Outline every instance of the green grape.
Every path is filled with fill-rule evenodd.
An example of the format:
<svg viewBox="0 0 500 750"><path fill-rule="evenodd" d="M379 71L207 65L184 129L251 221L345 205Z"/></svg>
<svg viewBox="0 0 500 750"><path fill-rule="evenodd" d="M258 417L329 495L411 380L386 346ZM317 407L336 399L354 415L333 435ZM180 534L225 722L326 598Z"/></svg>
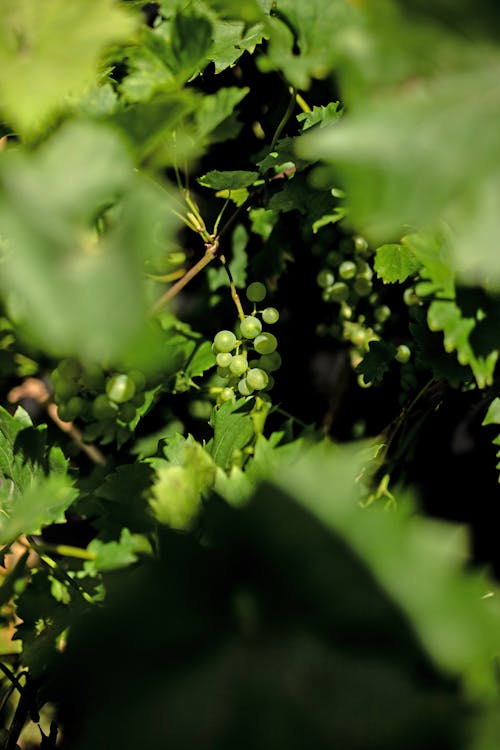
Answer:
<svg viewBox="0 0 500 750"><path fill-rule="evenodd" d="M266 307L262 312L262 317L265 323L269 325L275 324L279 319L280 315L278 310L273 307Z"/></svg>
<svg viewBox="0 0 500 750"><path fill-rule="evenodd" d="M231 377L231 373L229 369L229 367L224 367L218 366L217 369L217 375L221 378L226 379Z"/></svg>
<svg viewBox="0 0 500 750"><path fill-rule="evenodd" d="M368 388L372 386L371 382L366 380L364 375L363 374L359 374L357 378L357 381L358 385L362 388Z"/></svg>
<svg viewBox="0 0 500 750"><path fill-rule="evenodd" d="M272 352L267 354L263 354L257 362L257 366L269 373L277 370L281 367L282 359L280 355L276 350Z"/></svg>
<svg viewBox="0 0 500 750"><path fill-rule="evenodd" d="M351 342L354 346L361 347L366 343L367 337L367 331L360 327L356 327L351 333L349 337Z"/></svg>
<svg viewBox="0 0 500 750"><path fill-rule="evenodd" d="M240 330L242 336L248 339L253 339L261 332L262 328L262 324L260 320L256 317L250 315L245 317L240 323Z"/></svg>
<svg viewBox="0 0 500 750"><path fill-rule="evenodd" d="M231 401L235 399L235 393L233 388L229 387L224 387L219 395L219 399L223 402Z"/></svg>
<svg viewBox="0 0 500 750"><path fill-rule="evenodd" d="M406 305L410 307L411 306L419 304L420 300L415 291L412 287L408 287L410 288L405 289L403 293L403 300Z"/></svg>
<svg viewBox="0 0 500 750"><path fill-rule="evenodd" d="M119 417L123 422L128 423L132 422L135 419L137 411L135 407L132 402L127 402L121 405L118 413Z"/></svg>
<svg viewBox="0 0 500 750"><path fill-rule="evenodd" d="M106 420L116 415L116 407L113 405L105 394L99 394L92 403L91 410L93 416L99 420Z"/></svg>
<svg viewBox="0 0 500 750"><path fill-rule="evenodd" d="M274 387L275 381L272 375L269 375L268 377L268 381L265 391L270 391Z"/></svg>
<svg viewBox="0 0 500 750"><path fill-rule="evenodd" d="M253 390L247 382L246 378L244 378L239 381L238 386L238 390L241 395L246 396L250 396L253 391Z"/></svg>
<svg viewBox="0 0 500 750"><path fill-rule="evenodd" d="M402 344L397 347L397 351L395 357L398 362L404 364L408 362L411 356L411 350L406 344Z"/></svg>
<svg viewBox="0 0 500 750"><path fill-rule="evenodd" d="M232 360L233 356L230 352L219 352L216 356L216 362L219 367L224 368L228 368Z"/></svg>
<svg viewBox="0 0 500 750"><path fill-rule="evenodd" d="M333 267L338 266L341 261L342 256L341 255L338 250L331 250L333 251L329 251L326 257L326 262Z"/></svg>
<svg viewBox="0 0 500 750"><path fill-rule="evenodd" d="M341 317L345 319L345 320L349 320L353 317L354 311L352 307L344 302L341 303L340 313Z"/></svg>
<svg viewBox="0 0 500 750"><path fill-rule="evenodd" d="M247 372L246 379L247 385L251 388L255 390L261 390L265 388L268 384L269 378L267 373L263 369L257 368L252 368Z"/></svg>
<svg viewBox="0 0 500 750"><path fill-rule="evenodd" d="M254 346L255 350L260 354L270 354L276 350L277 346L277 341L276 337L272 333L265 332L256 337L254 341Z"/></svg>
<svg viewBox="0 0 500 750"><path fill-rule="evenodd" d="M85 368L82 374L82 381L84 386L87 390L100 392L104 390L105 384L105 376L101 367L96 364L90 364L85 366Z"/></svg>
<svg viewBox="0 0 500 750"><path fill-rule="evenodd" d="M330 287L334 284L335 278L333 272L329 269L321 269L317 275L316 279L318 284L321 288L326 289Z"/></svg>
<svg viewBox="0 0 500 750"><path fill-rule="evenodd" d="M146 378L143 372L137 369L129 370L128 376L132 379L135 384L137 392L144 389L146 385Z"/></svg>
<svg viewBox="0 0 500 750"><path fill-rule="evenodd" d="M72 379L63 379L56 369L52 376L53 384L55 393L56 401L61 402L66 402L72 397L77 395L80 390L80 387L77 381Z"/></svg>
<svg viewBox="0 0 500 750"><path fill-rule="evenodd" d="M363 278L371 280L373 276L373 271L370 265L364 260L358 259L356 264L357 268L357 278Z"/></svg>
<svg viewBox="0 0 500 750"><path fill-rule="evenodd" d="M72 422L76 418L82 414L85 408L85 401L80 397L74 396L67 401L69 402L58 405L58 415L61 420L65 422Z"/></svg>
<svg viewBox="0 0 500 750"><path fill-rule="evenodd" d="M358 276L354 282L354 289L357 294L362 297L367 296L371 293L373 286L370 280L363 276Z"/></svg>
<svg viewBox="0 0 500 750"><path fill-rule="evenodd" d="M216 351L221 352L229 352L233 350L236 344L237 339L235 335L232 331L226 330L222 330L217 333L214 339L214 347Z"/></svg>
<svg viewBox="0 0 500 750"><path fill-rule="evenodd" d="M355 236L353 239L355 250L362 253L367 251L368 247L368 244L366 240L361 236Z"/></svg>
<svg viewBox="0 0 500 750"><path fill-rule="evenodd" d="M230 373L236 376L242 375L246 372L248 368L248 363L246 355L235 355L232 359L229 369Z"/></svg>
<svg viewBox="0 0 500 750"><path fill-rule="evenodd" d="M380 323L386 322L389 318L391 314L390 308L386 305L382 305L374 309L374 316L376 320Z"/></svg>
<svg viewBox="0 0 500 750"><path fill-rule="evenodd" d="M121 404L132 399L136 391L136 386L133 380L126 374L116 374L107 379L106 385L106 393L109 399L117 404Z"/></svg>
<svg viewBox="0 0 500 750"><path fill-rule="evenodd" d="M347 301L350 291L348 285L344 282L336 282L329 290L330 297L333 301L338 302L343 302Z"/></svg>
<svg viewBox="0 0 500 750"><path fill-rule="evenodd" d="M63 359L59 364L57 368L63 379L68 380L77 379L80 377L82 369L81 366L77 360L68 358L69 359Z"/></svg>
<svg viewBox="0 0 500 750"><path fill-rule="evenodd" d="M352 261L346 260L341 263L338 270L339 275L342 279L347 280L351 279L355 277L358 270L356 264Z"/></svg>
<svg viewBox="0 0 500 750"><path fill-rule="evenodd" d="M259 282L252 282L248 287L246 291L246 295L248 300L252 302L261 302L265 297L267 293L266 287L263 283Z"/></svg>

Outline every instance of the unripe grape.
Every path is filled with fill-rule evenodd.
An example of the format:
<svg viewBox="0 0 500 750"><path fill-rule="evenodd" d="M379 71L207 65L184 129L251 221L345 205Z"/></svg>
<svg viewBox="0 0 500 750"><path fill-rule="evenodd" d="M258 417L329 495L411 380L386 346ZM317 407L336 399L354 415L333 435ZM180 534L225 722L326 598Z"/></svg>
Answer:
<svg viewBox="0 0 500 750"><path fill-rule="evenodd" d="M420 303L420 300L415 291L412 287L408 287L410 288L405 289L403 293L403 299L404 303L408 306L412 306Z"/></svg>
<svg viewBox="0 0 500 750"><path fill-rule="evenodd" d="M225 368L229 367L233 357L232 353L226 352L219 352L216 356L216 362L219 367Z"/></svg>
<svg viewBox="0 0 500 750"><path fill-rule="evenodd" d="M251 339L255 338L262 330L262 323L257 317L253 316L246 316L240 323L240 327L241 335L246 338Z"/></svg>
<svg viewBox="0 0 500 750"><path fill-rule="evenodd" d="M59 372L56 370L53 374L52 378L56 399L61 402L64 402L70 399L71 397L76 396L80 389L80 387L77 381L72 379L63 379Z"/></svg>
<svg viewBox="0 0 500 750"><path fill-rule="evenodd" d="M382 305L374 309L374 316L376 320L380 323L386 322L389 318L391 314L390 308L386 305Z"/></svg>
<svg viewBox="0 0 500 750"><path fill-rule="evenodd" d="M276 351L267 354L263 354L258 361L257 366L269 373L277 370L281 367L282 361L281 355Z"/></svg>
<svg viewBox="0 0 500 750"><path fill-rule="evenodd" d="M237 376L242 375L246 372L248 368L248 363L246 355L235 355L230 363L229 368L230 373Z"/></svg>
<svg viewBox="0 0 500 750"><path fill-rule="evenodd" d="M326 289L330 287L334 284L335 278L333 272L329 269L321 269L317 275L316 279L318 284L321 288Z"/></svg>
<svg viewBox="0 0 500 750"><path fill-rule="evenodd" d="M341 255L338 250L331 250L333 251L329 251L326 257L326 261L329 265L334 266L338 266L341 261L342 256Z"/></svg>
<svg viewBox="0 0 500 750"><path fill-rule="evenodd" d="M363 374L359 374L357 378L357 381L358 385L362 388L368 388L372 386L371 382L366 380L364 375Z"/></svg>
<svg viewBox="0 0 500 750"><path fill-rule="evenodd" d="M81 415L85 407L85 401L81 397L73 396L67 403L58 405L58 415L61 420L65 422L72 422L76 418Z"/></svg>
<svg viewBox="0 0 500 750"><path fill-rule="evenodd" d="M222 367L218 366L216 371L218 376L225 379L230 378L232 373L230 372L229 367Z"/></svg>
<svg viewBox="0 0 500 750"><path fill-rule="evenodd" d="M115 374L108 379L106 383L106 393L109 399L117 404L121 404L132 399L136 391L136 386L133 380L126 374Z"/></svg>
<svg viewBox="0 0 500 750"><path fill-rule="evenodd" d="M248 381L244 378L239 381L238 386L238 390L241 395L246 396L250 396L253 391L253 390L247 382Z"/></svg>
<svg viewBox="0 0 500 750"><path fill-rule="evenodd" d="M279 319L279 312L276 308L272 307L266 307L262 313L262 317L265 323L271 325L276 323Z"/></svg>
<svg viewBox="0 0 500 750"><path fill-rule="evenodd" d="M409 361L411 354L411 350L406 344L402 344L397 347L397 351L395 357L398 362L403 364Z"/></svg>
<svg viewBox="0 0 500 750"><path fill-rule="evenodd" d="M252 282L248 287L246 291L246 295L248 300L252 302L261 302L265 297L267 293L266 287L263 283L259 282Z"/></svg>
<svg viewBox="0 0 500 750"><path fill-rule="evenodd" d="M246 380L249 387L255 390L261 390L265 388L268 384L269 378L267 374L263 369L257 368L253 368L248 371L246 376Z"/></svg>
<svg viewBox="0 0 500 750"><path fill-rule="evenodd" d="M329 290L330 298L336 302L344 302L348 299L350 291L348 285L344 282L335 282Z"/></svg>
<svg viewBox="0 0 500 750"><path fill-rule="evenodd" d="M231 331L227 330L223 330L218 332L214 338L214 347L216 351L221 352L230 352L235 346L237 340L235 334Z"/></svg>
<svg viewBox="0 0 500 750"><path fill-rule="evenodd" d="M77 379L80 377L82 369L78 361L72 358L64 359L58 364L57 371L61 374L62 378L68 380Z"/></svg>
<svg viewBox="0 0 500 750"><path fill-rule="evenodd" d="M134 369L129 371L128 375L133 381L136 387L136 390L140 391L144 389L146 385L146 378L143 372L137 369Z"/></svg>
<svg viewBox="0 0 500 750"><path fill-rule="evenodd" d="M346 260L341 263L338 270L339 275L342 279L347 280L351 279L355 277L358 270L356 264L352 261Z"/></svg>
<svg viewBox="0 0 500 750"><path fill-rule="evenodd" d="M368 248L368 244L366 240L361 236L357 236L353 238L355 250L358 252L365 252Z"/></svg>
<svg viewBox="0 0 500 750"><path fill-rule="evenodd" d="M346 320L350 320L353 316L354 312L353 308L349 305L345 303L342 303L341 306L340 313L341 317L345 319Z"/></svg>
<svg viewBox="0 0 500 750"><path fill-rule="evenodd" d="M256 337L254 341L254 346L255 350L260 354L270 354L276 350L277 346L277 341L276 337L272 333L265 332Z"/></svg>
<svg viewBox="0 0 500 750"><path fill-rule="evenodd" d="M82 380L85 387L89 390L98 392L104 390L105 377L101 366L97 364L90 364L85 366L82 376Z"/></svg>
<svg viewBox="0 0 500 750"><path fill-rule="evenodd" d="M367 278L363 276L358 276L354 282L354 289L356 293L360 296L367 296L371 293L373 286L371 281Z"/></svg>
<svg viewBox="0 0 500 750"><path fill-rule="evenodd" d="M219 395L219 399L223 402L231 401L235 399L235 394L234 389L229 387L224 387Z"/></svg>
<svg viewBox="0 0 500 750"><path fill-rule="evenodd" d="M116 409L105 394L99 394L94 400L92 404L91 410L93 415L96 419L102 420L110 418L116 415Z"/></svg>

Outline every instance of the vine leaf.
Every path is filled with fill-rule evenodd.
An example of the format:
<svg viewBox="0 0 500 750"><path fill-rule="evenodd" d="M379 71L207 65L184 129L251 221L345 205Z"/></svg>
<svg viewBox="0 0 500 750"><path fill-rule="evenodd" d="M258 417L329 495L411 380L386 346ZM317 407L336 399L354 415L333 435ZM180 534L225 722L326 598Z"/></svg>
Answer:
<svg viewBox="0 0 500 750"><path fill-rule="evenodd" d="M225 470L229 467L234 453L246 447L253 438L254 430L249 411L250 407L243 397L234 402L227 402L215 411L212 421L214 436L210 444L210 452L216 464Z"/></svg>
<svg viewBox="0 0 500 750"><path fill-rule="evenodd" d="M317 125L322 128L339 120L343 113L343 109L340 108L340 102L334 101L329 103L325 106L319 106L315 105L311 111L301 113L297 115L297 120L302 123L301 132L304 132L310 128Z"/></svg>
<svg viewBox="0 0 500 750"><path fill-rule="evenodd" d="M414 275L420 268L421 264L409 247L402 244L386 244L377 248L375 252L374 268L378 276L386 283L404 282L408 278Z"/></svg>
<svg viewBox="0 0 500 750"><path fill-rule="evenodd" d="M500 397L495 397L491 403L481 425L500 425ZM500 446L500 434L493 439L493 445ZM500 448L499 448L496 455L499 461L496 468L500 470ZM500 484L500 472L499 474L498 480Z"/></svg>
<svg viewBox="0 0 500 750"><path fill-rule="evenodd" d="M160 522L176 529L186 529L191 526L199 510L203 498L213 487L216 475L216 466L212 458L200 444L191 439L187 439L178 444L174 443L174 450L168 450L168 440L166 449L167 461L159 463L157 469L157 478L152 487L152 495L150 499L150 505L156 519Z"/></svg>
<svg viewBox="0 0 500 750"><path fill-rule="evenodd" d="M217 170L213 170L198 178L198 182L203 186L217 190L237 190L251 186L259 176L256 172L240 170L234 171L226 171L222 172Z"/></svg>
<svg viewBox="0 0 500 750"><path fill-rule="evenodd" d="M497 594L480 575L465 570L463 565L468 553L460 527L419 516L408 497L399 497L396 509L389 513L376 504L364 509L359 505L359 491L355 479L359 475L363 444L338 446L321 443L302 453L299 460L282 471L275 470L274 481L314 515L333 533L339 535L364 561L382 587L408 616L420 639L434 660L445 672L462 675L469 693L477 697L494 696L497 690L492 657L500 648L500 605Z"/></svg>
<svg viewBox="0 0 500 750"><path fill-rule="evenodd" d="M118 541L103 542L99 539L93 539L87 547L87 552L95 557L94 559L85 561L84 566L84 570L91 575L95 575L99 572L114 570L128 566L137 561L137 540L131 533L127 527L121 529L120 537Z"/></svg>
<svg viewBox="0 0 500 750"><path fill-rule="evenodd" d="M33 136L47 125L47 121L64 107L70 94L73 99L84 94L87 86L95 77L96 66L104 49L111 44L131 39L137 24L136 20L123 6L109 0L72 0L70 10L66 0L53 0L49 3L41 3L36 0L3 0L2 5L2 22L0 26L0 95L3 113L22 136ZM67 50L71 50L70 65Z"/></svg>
<svg viewBox="0 0 500 750"><path fill-rule="evenodd" d="M494 371L499 354L498 348L493 350L485 357L477 355L472 348L470 340L477 321L473 318L463 317L461 310L453 301L435 300L430 305L428 311L428 325L431 331L442 331L444 335L444 350L449 353L456 351L458 361L462 365L469 365L471 368L479 387L483 388L492 384Z"/></svg>

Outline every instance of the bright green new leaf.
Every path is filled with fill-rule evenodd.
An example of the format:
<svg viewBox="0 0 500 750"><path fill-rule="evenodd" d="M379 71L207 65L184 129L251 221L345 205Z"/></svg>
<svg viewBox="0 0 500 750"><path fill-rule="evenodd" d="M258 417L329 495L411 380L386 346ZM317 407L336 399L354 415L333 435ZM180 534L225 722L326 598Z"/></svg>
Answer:
<svg viewBox="0 0 500 750"><path fill-rule="evenodd" d="M85 93L86 87L94 83L98 62L104 49L112 43L121 42L131 38L136 28L136 20L123 5L111 0L3 0L0 21L0 111L20 135L29 137L43 129L53 115L65 109L67 96L74 98Z"/></svg>
<svg viewBox="0 0 500 750"><path fill-rule="evenodd" d="M415 257L410 248L401 244L388 244L377 247L375 256L374 267L377 274L385 283L403 282L409 277L413 276L419 269L420 263Z"/></svg>
<svg viewBox="0 0 500 750"><path fill-rule="evenodd" d="M216 474L216 466L212 458L200 444L193 441L186 440L181 444L175 463L171 462L165 466L161 466L157 471L157 481L153 484L150 505L155 517L159 522L177 529L185 529L191 526L199 510L203 498L213 487Z"/></svg>

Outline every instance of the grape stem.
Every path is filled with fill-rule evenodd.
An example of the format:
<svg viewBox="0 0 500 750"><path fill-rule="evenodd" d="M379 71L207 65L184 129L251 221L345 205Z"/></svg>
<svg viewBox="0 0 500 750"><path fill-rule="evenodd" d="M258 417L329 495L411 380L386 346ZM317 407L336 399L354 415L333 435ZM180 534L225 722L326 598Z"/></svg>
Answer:
<svg viewBox="0 0 500 750"><path fill-rule="evenodd" d="M212 237L211 242L205 244L205 252L198 262L193 266L156 301L149 311L152 316L157 313L173 298L187 285L187 283L215 258L219 247L219 241L217 237Z"/></svg>

